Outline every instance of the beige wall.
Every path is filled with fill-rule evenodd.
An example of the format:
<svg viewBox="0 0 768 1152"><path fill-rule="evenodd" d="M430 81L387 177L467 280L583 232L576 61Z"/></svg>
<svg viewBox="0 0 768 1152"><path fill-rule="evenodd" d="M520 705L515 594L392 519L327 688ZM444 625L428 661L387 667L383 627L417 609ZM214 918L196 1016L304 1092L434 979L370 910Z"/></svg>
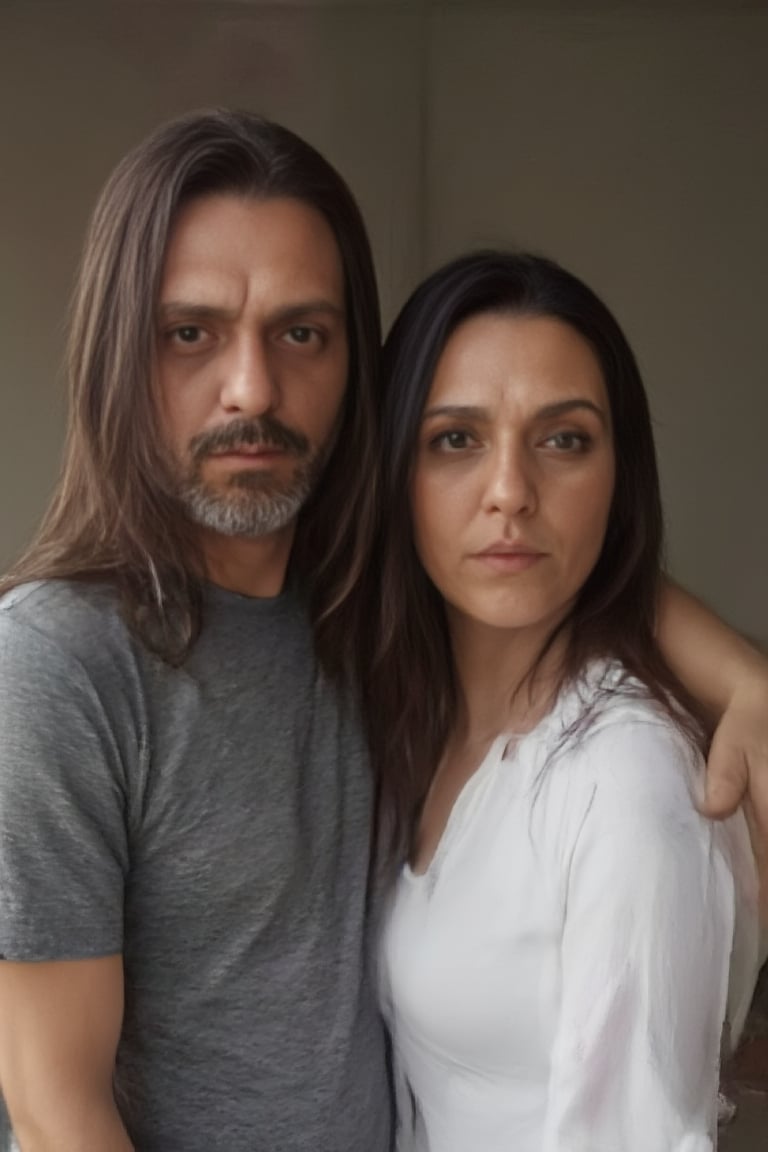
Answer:
<svg viewBox="0 0 768 1152"><path fill-rule="evenodd" d="M0 332L5 361L0 383L0 567L6 565L29 536L53 483L61 443L63 404L57 371L68 291L87 214L99 186L118 157L160 119L212 102L249 106L286 122L325 151L352 183L371 227L387 318L422 271L469 244L514 242L552 254L586 277L618 312L640 356L654 407L670 528L670 556L673 571L742 628L768 642L768 474L762 436L768 424L768 326L762 317L768 302L768 150L766 146L768 6L731 1L491 3L377 0L265 4L250 0L102 0L98 3L0 0L0 99L3 151L0 190Z"/></svg>

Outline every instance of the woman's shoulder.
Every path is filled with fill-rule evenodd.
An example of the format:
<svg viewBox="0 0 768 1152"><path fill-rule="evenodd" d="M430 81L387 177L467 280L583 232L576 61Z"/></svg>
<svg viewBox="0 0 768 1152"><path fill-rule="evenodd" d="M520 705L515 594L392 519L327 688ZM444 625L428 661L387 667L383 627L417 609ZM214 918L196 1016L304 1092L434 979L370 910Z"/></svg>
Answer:
<svg viewBox="0 0 768 1152"><path fill-rule="evenodd" d="M672 804L693 812L703 779L703 756L679 723L619 662L597 660L563 690L552 714L548 731L547 754L553 780L567 781L569 791L575 788L589 795L600 793L600 803L637 817L641 811L660 807L667 815Z"/></svg>
<svg viewBox="0 0 768 1152"><path fill-rule="evenodd" d="M676 706L673 701L670 710L652 695L647 686L634 676L617 660L592 661L578 677L565 685L552 713L553 721L551 735L567 744L569 735L573 734L576 743L582 750L607 742L642 739L641 734L647 729L649 738L668 742L677 749L687 748L696 760L700 759L681 717L678 722L674 714Z"/></svg>
<svg viewBox="0 0 768 1152"><path fill-rule="evenodd" d="M561 691L553 711L562 726L584 722L592 733L612 725L630 723L646 723L659 724L679 733L681 727L674 722L669 712L654 698L646 685L636 677L618 660L592 660L576 677L566 682Z"/></svg>

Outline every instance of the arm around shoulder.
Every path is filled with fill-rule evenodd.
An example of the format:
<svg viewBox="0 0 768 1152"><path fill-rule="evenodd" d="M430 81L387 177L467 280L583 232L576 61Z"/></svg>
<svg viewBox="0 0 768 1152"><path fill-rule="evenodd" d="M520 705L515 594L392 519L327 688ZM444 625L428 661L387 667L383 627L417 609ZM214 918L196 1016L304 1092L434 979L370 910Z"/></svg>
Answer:
<svg viewBox="0 0 768 1152"><path fill-rule="evenodd" d="M687 688L719 723L714 737L708 767L706 812L713 816L723 816L733 811L747 792L762 836L768 838L768 658L691 595L669 581L664 584L659 602L657 628L659 643L670 666Z"/></svg>
<svg viewBox="0 0 768 1152"><path fill-rule="evenodd" d="M91 1152L107 1148L112 1152L132 1152L132 1146L116 1108L112 1087L113 1070L123 1013L123 969L120 955L94 959L29 963L0 961L0 1016L4 1022L0 1035L0 1080L11 1123L22 1152Z"/></svg>

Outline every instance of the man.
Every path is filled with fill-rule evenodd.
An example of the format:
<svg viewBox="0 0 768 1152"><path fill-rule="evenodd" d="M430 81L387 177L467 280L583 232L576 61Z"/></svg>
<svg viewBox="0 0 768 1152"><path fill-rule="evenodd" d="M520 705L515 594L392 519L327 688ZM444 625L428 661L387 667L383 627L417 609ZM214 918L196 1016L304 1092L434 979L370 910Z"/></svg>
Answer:
<svg viewBox="0 0 768 1152"><path fill-rule="evenodd" d="M333 612L355 574L370 517L368 475L353 461L370 458L374 368L380 338L374 275L365 230L349 191L324 159L287 131L249 115L190 116L160 131L122 163L104 191L87 241L71 336L72 422L61 486L37 541L15 575L0 612L0 950L6 959L0 979L0 1081L22 1149L268 1152L375 1152L389 1148L389 1105L382 1033L364 952L371 795L359 725L313 654L306 604L328 649L334 651Z"/></svg>
<svg viewBox="0 0 768 1152"><path fill-rule="evenodd" d="M0 1081L22 1152L210 1152L382 1152L389 1147L389 1102L383 1040L369 968L366 920L371 796L363 745L343 674L346 644L356 625L354 591L371 539L374 390L379 334L375 280L364 226L346 185L317 153L286 130L248 114L202 113L163 127L122 162L102 193L86 244L70 337L71 420L63 474L39 536L6 581L0 611ZM724 688L700 685L721 708L750 658L692 604L666 597L664 631L694 681L705 663L702 626L712 629L707 661L719 660ZM762 694L759 669L733 702L759 743ZM741 794L726 783L725 807Z"/></svg>

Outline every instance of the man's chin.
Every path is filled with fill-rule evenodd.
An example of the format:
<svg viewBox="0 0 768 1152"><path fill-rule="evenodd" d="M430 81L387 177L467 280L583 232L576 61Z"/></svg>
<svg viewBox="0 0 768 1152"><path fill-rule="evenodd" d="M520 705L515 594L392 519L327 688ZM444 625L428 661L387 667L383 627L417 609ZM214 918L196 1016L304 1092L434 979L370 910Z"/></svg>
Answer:
<svg viewBox="0 0 768 1152"><path fill-rule="evenodd" d="M252 538L266 536L284 529L293 524L306 498L305 491L280 492L259 490L257 499L252 486L249 493L243 491L222 493L214 492L208 489L188 491L182 494L182 502L189 518L198 526L221 535Z"/></svg>

